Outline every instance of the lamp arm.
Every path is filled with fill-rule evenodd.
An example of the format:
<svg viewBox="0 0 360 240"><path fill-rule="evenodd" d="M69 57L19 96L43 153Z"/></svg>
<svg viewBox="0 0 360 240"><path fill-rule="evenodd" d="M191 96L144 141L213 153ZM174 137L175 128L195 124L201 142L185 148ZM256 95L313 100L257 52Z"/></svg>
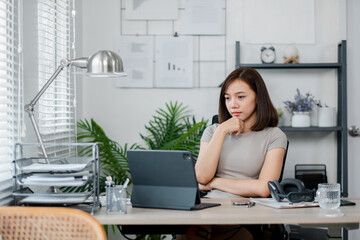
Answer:
<svg viewBox="0 0 360 240"><path fill-rule="evenodd" d="M25 110L29 115L31 121L35 131L35 133L41 146L42 151L44 155L44 157L47 163L49 163L48 156L45 147L44 147L42 138L40 133L39 128L35 120L34 113L34 107L40 98L48 88L54 80L60 73L64 68L69 66L72 63L68 60L66 59L62 59L64 60L61 60L60 65L46 83L36 95L30 103L25 105Z"/></svg>
<svg viewBox="0 0 360 240"><path fill-rule="evenodd" d="M74 66L80 68L87 68L88 66L87 67L88 63L88 58L82 57L84 58L79 58L68 61L71 63L68 63L72 66Z"/></svg>
<svg viewBox="0 0 360 240"><path fill-rule="evenodd" d="M27 112L34 111L34 107L40 98L51 84L64 68L69 66L70 65L70 61L67 59L63 59L62 61L61 59L60 65L53 74L50 78L36 95L33 99L29 104L25 105L25 111Z"/></svg>
<svg viewBox="0 0 360 240"><path fill-rule="evenodd" d="M48 155L44 145L43 146L43 141L41 136L39 128L35 120L34 113L34 111L30 111L32 112L29 112L29 116L32 124L35 131L36 136L40 144L41 149L45 159L47 163L50 163L48 159Z"/></svg>

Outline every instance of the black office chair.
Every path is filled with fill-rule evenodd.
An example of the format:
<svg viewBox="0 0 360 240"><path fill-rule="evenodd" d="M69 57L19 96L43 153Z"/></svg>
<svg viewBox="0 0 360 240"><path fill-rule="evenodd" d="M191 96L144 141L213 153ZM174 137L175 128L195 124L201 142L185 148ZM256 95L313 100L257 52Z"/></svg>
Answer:
<svg viewBox="0 0 360 240"><path fill-rule="evenodd" d="M218 116L219 115L214 115L212 119L212 124L217 123L219 123Z"/></svg>
<svg viewBox="0 0 360 240"><path fill-rule="evenodd" d="M279 182L283 181L282 180L285 166L287 155L288 150L289 146L289 142L287 139L287 145L285 150L285 154L283 159L283 163L281 173L279 178Z"/></svg>
<svg viewBox="0 0 360 240"><path fill-rule="evenodd" d="M326 165L324 164L296 164L295 167L295 178L299 179L303 181L306 188L309 189L317 189L319 183L327 183L327 174Z"/></svg>

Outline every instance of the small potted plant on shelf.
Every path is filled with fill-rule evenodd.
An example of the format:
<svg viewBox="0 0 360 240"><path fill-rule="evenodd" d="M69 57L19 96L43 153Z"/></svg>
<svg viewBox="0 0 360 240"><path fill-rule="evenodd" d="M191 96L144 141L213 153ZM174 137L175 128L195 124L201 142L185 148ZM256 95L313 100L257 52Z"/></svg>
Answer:
<svg viewBox="0 0 360 240"><path fill-rule="evenodd" d="M284 101L285 107L287 110L293 114L291 124L292 127L310 127L310 112L316 103L312 94L309 93L309 92L304 95L302 95L299 89L296 89L296 94L294 97L294 101Z"/></svg>
<svg viewBox="0 0 360 240"><path fill-rule="evenodd" d="M336 126L336 111L335 107L330 107L326 104L321 104L321 102L319 100L317 107L318 105L318 126L321 127L332 127Z"/></svg>
<svg viewBox="0 0 360 240"><path fill-rule="evenodd" d="M283 117L284 113L282 109L283 108L277 108L276 111L277 109L278 118L279 116L279 121L278 126L283 126L284 122L283 124L284 121Z"/></svg>

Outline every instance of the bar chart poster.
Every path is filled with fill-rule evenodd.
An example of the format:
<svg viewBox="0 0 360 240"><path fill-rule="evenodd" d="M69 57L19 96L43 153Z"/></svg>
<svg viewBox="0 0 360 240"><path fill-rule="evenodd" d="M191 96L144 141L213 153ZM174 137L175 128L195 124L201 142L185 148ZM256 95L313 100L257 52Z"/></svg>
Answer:
<svg viewBox="0 0 360 240"><path fill-rule="evenodd" d="M189 88L193 87L193 42L191 36L170 37L164 36L160 36L155 39L156 44L155 51L155 87L164 88Z"/></svg>
<svg viewBox="0 0 360 240"><path fill-rule="evenodd" d="M116 86L124 88L153 88L153 76L154 46L153 48L154 36L119 36L117 43L117 51L120 56L123 60L124 70L128 75L127 77L118 78L116 81Z"/></svg>
<svg viewBox="0 0 360 240"><path fill-rule="evenodd" d="M178 0L125 0L125 15L126 19L133 20L174 20L178 19Z"/></svg>

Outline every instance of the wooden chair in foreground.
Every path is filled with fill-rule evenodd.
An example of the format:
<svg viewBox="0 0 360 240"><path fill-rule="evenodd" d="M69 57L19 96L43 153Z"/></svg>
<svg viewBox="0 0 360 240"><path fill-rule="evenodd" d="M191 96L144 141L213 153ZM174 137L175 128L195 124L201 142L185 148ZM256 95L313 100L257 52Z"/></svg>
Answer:
<svg viewBox="0 0 360 240"><path fill-rule="evenodd" d="M16 240L20 239L33 240L58 240L63 239L92 240L106 240L105 232L101 224L89 214L83 211L71 208L49 207L9 207L0 207L0 235L3 240Z"/></svg>

